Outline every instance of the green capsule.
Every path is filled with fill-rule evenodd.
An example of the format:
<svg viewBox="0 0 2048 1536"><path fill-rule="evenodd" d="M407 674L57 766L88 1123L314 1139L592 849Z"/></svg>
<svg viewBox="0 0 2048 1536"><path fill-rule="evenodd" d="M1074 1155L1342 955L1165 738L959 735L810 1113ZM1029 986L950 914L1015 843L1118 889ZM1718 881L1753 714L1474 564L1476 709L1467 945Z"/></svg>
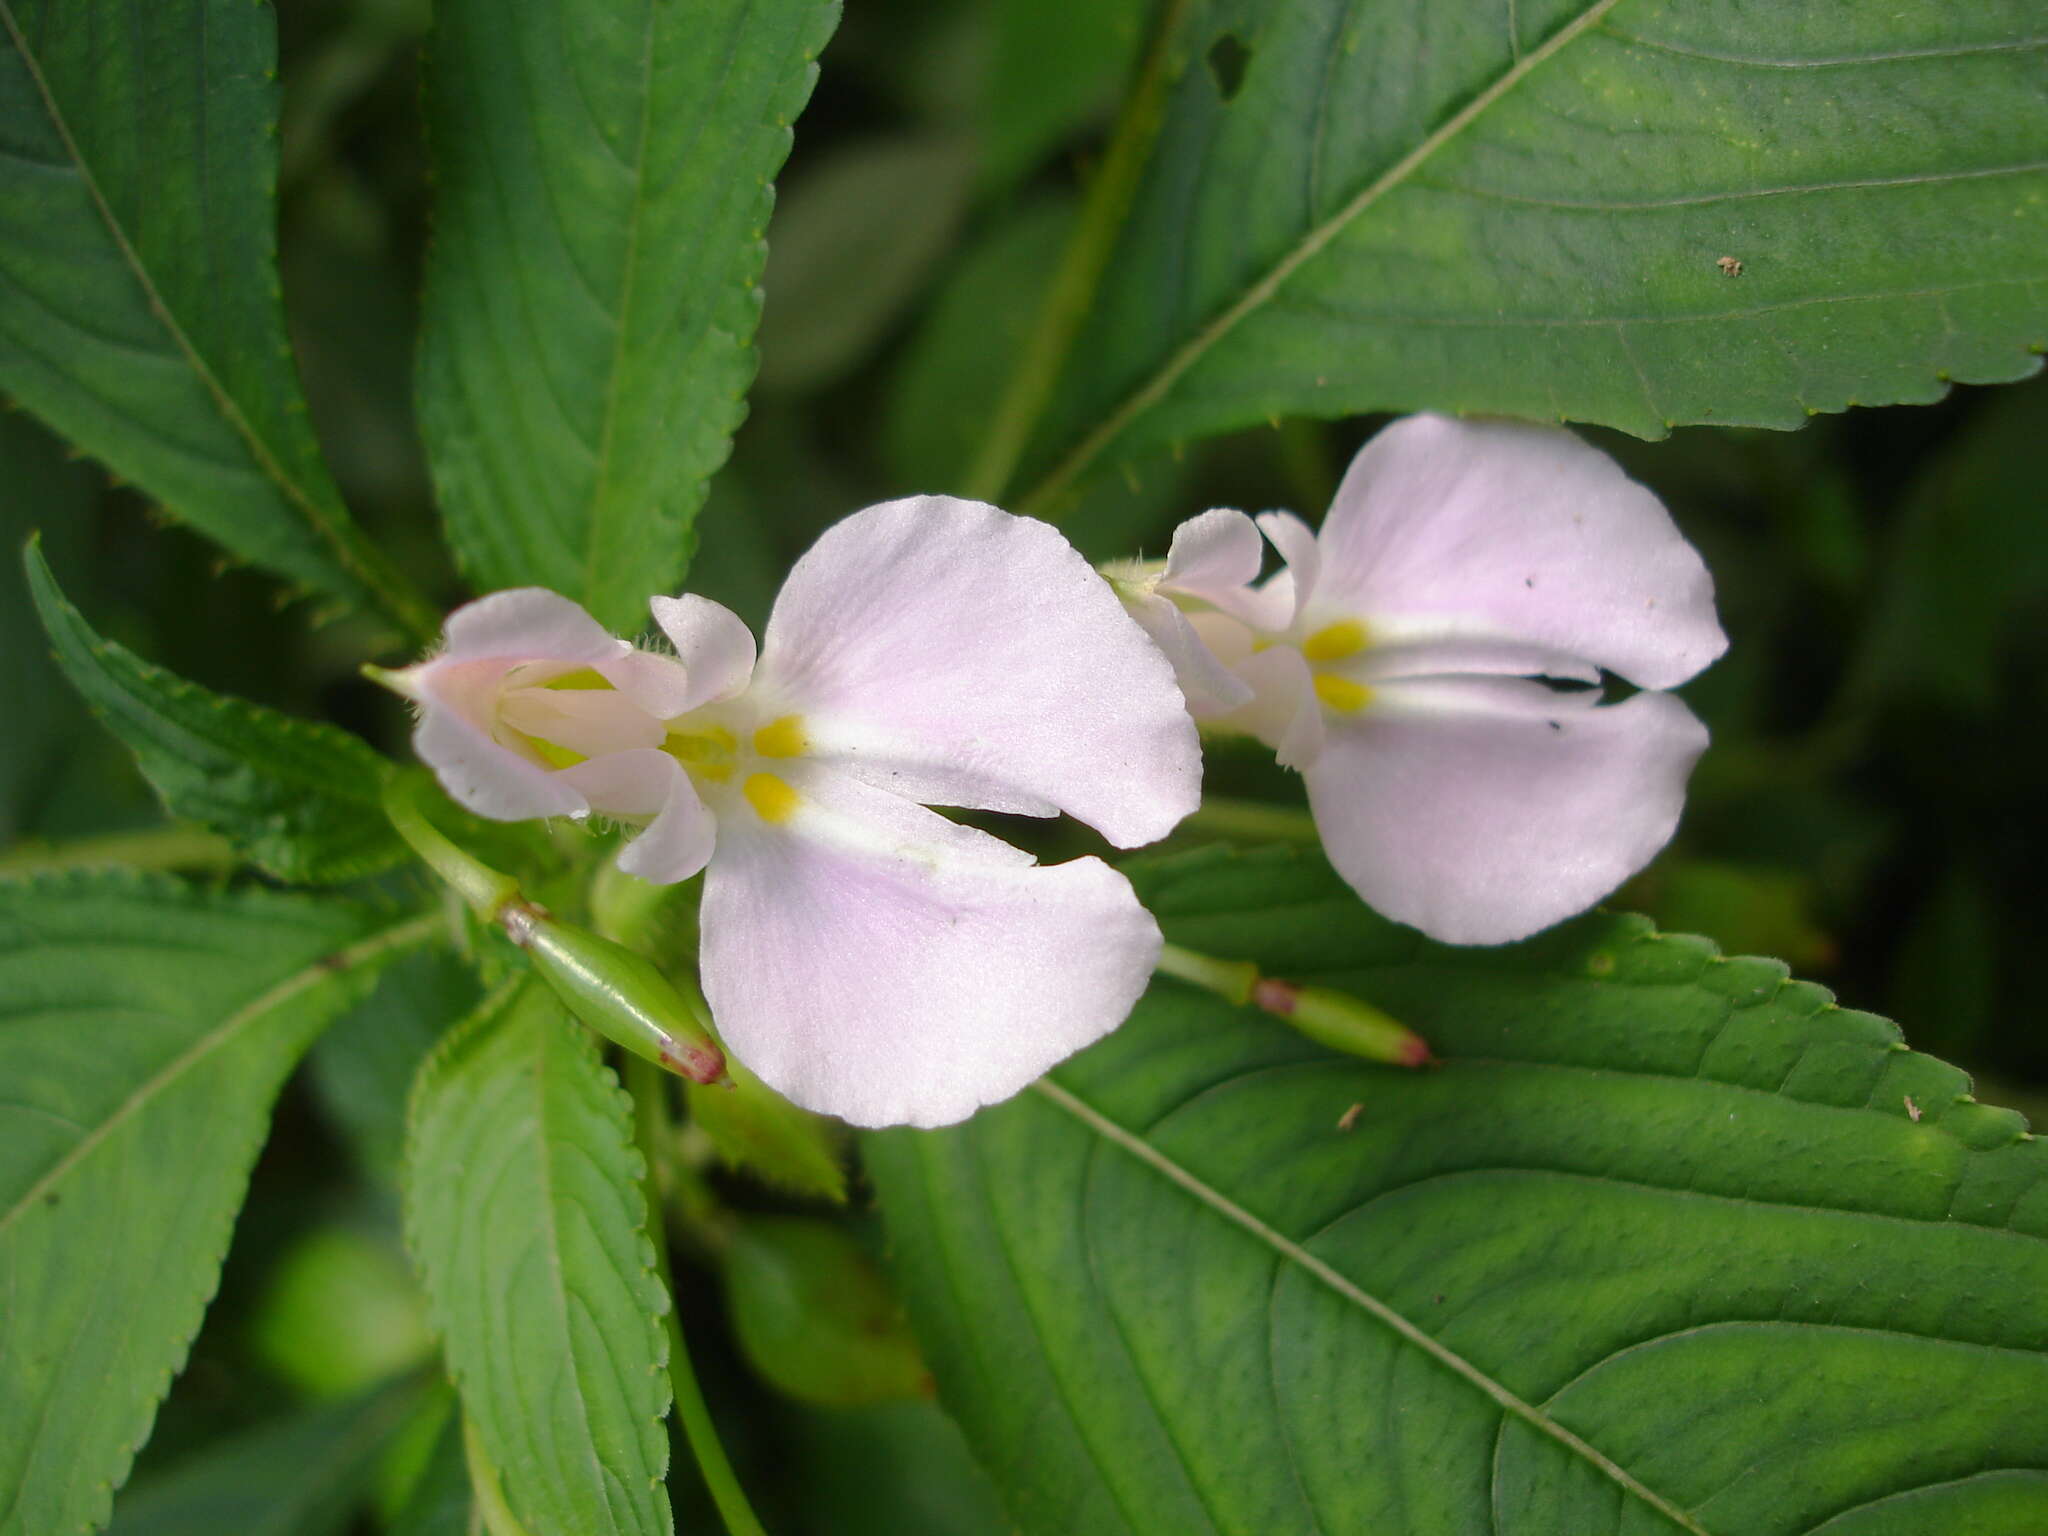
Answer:
<svg viewBox="0 0 2048 1536"><path fill-rule="evenodd" d="M1435 1060L1423 1038L1382 1011L1349 994L1318 986L1305 986L1264 977L1252 986L1250 1002L1290 1023L1303 1034L1333 1050L1384 1063L1410 1067L1432 1066Z"/></svg>
<svg viewBox="0 0 2048 1536"><path fill-rule="evenodd" d="M695 1018L678 989L648 960L621 945L583 929L559 922L529 902L514 902L497 915L508 936L531 956L535 968L574 1015L595 1031L629 1051L696 1083L721 1081L726 1067L722 1051Z"/></svg>
<svg viewBox="0 0 2048 1536"><path fill-rule="evenodd" d="M824 1406L848 1407L933 1394L933 1382L895 1296L876 1264L843 1227L813 1218L746 1215L737 1220L725 1256L728 1304L739 1345L751 1364L771 1384L794 1398Z"/></svg>

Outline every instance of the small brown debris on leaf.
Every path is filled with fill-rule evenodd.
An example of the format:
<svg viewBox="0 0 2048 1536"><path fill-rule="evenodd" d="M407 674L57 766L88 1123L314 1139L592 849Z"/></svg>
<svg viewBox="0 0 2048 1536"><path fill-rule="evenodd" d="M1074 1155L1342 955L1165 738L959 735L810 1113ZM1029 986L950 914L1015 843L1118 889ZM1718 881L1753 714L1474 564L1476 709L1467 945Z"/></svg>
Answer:
<svg viewBox="0 0 2048 1536"><path fill-rule="evenodd" d="M1903 1096L1905 1107L1910 1119L1917 1124L1922 1118L1923 1112L1914 1100L1910 1094Z"/></svg>
<svg viewBox="0 0 2048 1536"><path fill-rule="evenodd" d="M1361 1117L1365 1106L1362 1102L1353 1102L1342 1114L1337 1123L1337 1129L1341 1132L1349 1132L1353 1130Z"/></svg>
<svg viewBox="0 0 2048 1536"><path fill-rule="evenodd" d="M1717 258L1716 265L1723 275L1731 278L1738 277L1744 272L1744 264L1740 259L1727 255Z"/></svg>

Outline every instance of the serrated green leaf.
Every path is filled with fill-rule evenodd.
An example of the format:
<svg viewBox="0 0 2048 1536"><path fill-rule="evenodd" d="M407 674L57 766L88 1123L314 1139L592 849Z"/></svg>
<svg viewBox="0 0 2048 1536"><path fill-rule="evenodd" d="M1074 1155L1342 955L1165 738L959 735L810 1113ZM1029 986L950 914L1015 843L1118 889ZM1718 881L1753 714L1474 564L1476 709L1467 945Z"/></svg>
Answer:
<svg viewBox="0 0 2048 1536"><path fill-rule="evenodd" d="M2048 341L2047 37L2031 0L1957 8L1937 0L1873 7L1804 0L1457 0L1451 4L1196 0L1175 39L1180 80L1063 399L1038 448L1036 507L1100 461L1281 416L1425 408L1601 422L1649 437L1690 422L1793 427L1814 411L1939 398L1949 381L2002 382L2032 374Z"/></svg>
<svg viewBox="0 0 2048 1536"><path fill-rule="evenodd" d="M690 557L692 520L745 408L772 186L839 11L837 0L720 0L690 5L644 0L621 6L554 0L509 7L487 0L438 5L427 78L429 133L437 164L438 201L428 270L420 370L421 421L454 548L479 588L542 584L580 600L601 622L629 633L647 625L647 595L676 590Z"/></svg>
<svg viewBox="0 0 2048 1536"><path fill-rule="evenodd" d="M100 1526L209 1301L276 1090L313 1033L355 997L384 958L431 935L438 917L394 922L354 907L261 891L203 893L171 879L99 874L0 884L0 1085L0 1362L0 1534L18 1536L86 1530Z"/></svg>
<svg viewBox="0 0 2048 1536"><path fill-rule="evenodd" d="M668 1463L666 1341L659 1318L669 1302L655 1274L629 1106L589 1035L535 982L500 991L429 1060L413 1095L406 1181L406 1229L469 1421L498 1470L511 1511L538 1536L607 1536L671 1531L670 1506L661 1481Z"/></svg>
<svg viewBox="0 0 2048 1536"><path fill-rule="evenodd" d="M308 884L341 883L387 868L408 854L382 811L379 792L391 765L356 736L324 724L301 720L188 683L97 636L61 592L33 541L25 553L30 589L59 664L103 724L135 753L139 765L173 816L200 822L225 836L252 861L283 880Z"/></svg>
<svg viewBox="0 0 2048 1536"><path fill-rule="evenodd" d="M169 0L120 11L75 0L0 0L0 133L8 147L0 168L0 388L227 549L305 587L380 609L423 639L439 628L434 615L348 517L320 459L287 349L275 261L276 118L274 16L252 0Z"/></svg>
<svg viewBox="0 0 2048 1536"><path fill-rule="evenodd" d="M1331 1057L1263 1016L1162 981L1123 1029L1020 1099L947 1133L890 1132L867 1140L911 1308L942 1388L1026 1530L1071 1533L1350 1531L1876 1536L1940 1530L2016 1536L2048 1525L2048 1151L2011 1113L1975 1104L1957 1070L1906 1050L1886 1021L1843 1009L1772 961L1732 959L1628 917L1595 915L1508 949L1451 950L1375 917L1312 855L1209 851L1130 866L1170 940L1367 996L1428 1036L1445 1065L1418 1073Z"/></svg>
<svg viewBox="0 0 2048 1536"><path fill-rule="evenodd" d="M420 1384L409 1381L314 1409L236 1436L139 1485L122 1496L109 1536L333 1536L345 1530L366 1499L378 1455L389 1445L420 1401Z"/></svg>

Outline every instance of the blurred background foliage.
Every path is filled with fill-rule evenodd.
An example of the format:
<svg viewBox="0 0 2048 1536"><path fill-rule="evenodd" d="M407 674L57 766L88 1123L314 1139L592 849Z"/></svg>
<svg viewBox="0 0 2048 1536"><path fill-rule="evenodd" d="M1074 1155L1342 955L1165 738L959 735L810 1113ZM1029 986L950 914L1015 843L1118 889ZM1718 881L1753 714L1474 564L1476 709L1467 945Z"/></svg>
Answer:
<svg viewBox="0 0 2048 1536"><path fill-rule="evenodd" d="M1817 418L1800 433L1686 429L1659 443L1589 433L1664 499L1715 571L1731 653L1685 693L1714 731L1677 842L1616 901L1737 951L1770 954L1902 1024L1909 1042L1977 1073L1981 1098L2048 1112L2048 906L2036 889L2048 854L2048 519L2040 467L2048 417L2047 378L1999 390L1959 390L1942 404ZM753 409L703 514L693 585L759 625L787 563L831 520L890 495L961 489L982 425L1022 344L1141 39L1146 7L1135 0L890 0L849 6L779 187ZM396 1237L396 1169L406 1083L429 1044L418 1019L457 1016L475 991L464 968L431 954L407 961L318 1047L288 1095L204 1332L159 1422L116 1530L149 1529L149 1480L211 1446L234 1468L278 1462L279 1446L232 1437L283 1412L386 1412L358 1393L416 1368L432 1348ZM412 408L411 354L432 192L420 126L418 51L429 22L426 0L278 0L285 99L280 216L285 299L315 424L334 474L364 525L444 603L462 596L439 544ZM16 412L0 418L1 518L12 547L38 526L67 589L105 635L209 687L343 724L402 756L406 721L354 668L387 640L365 619L316 624L260 574L236 568ZM899 1532L999 1529L989 1496L950 1423L921 1398L859 1408L806 1406L769 1387L717 1307L720 1260L707 1253L681 1280L687 1331L744 1477L776 1531ZM13 720L0 739L0 865L21 868L157 825L161 816L122 748L95 727L54 668L10 561L0 661ZM1320 514L1349 456L1379 421L1286 421L1161 459L1092 492L1066 527L1091 558L1160 553L1175 521L1213 504ZM445 1397L408 1398L398 1471L446 1465ZM1299 787L1268 764L1227 756L1211 763L1215 788L1291 801ZM802 1205L736 1185L733 1202L762 1212ZM686 1457L673 1480L683 1530L694 1527ZM302 1530L342 1528L308 1509Z"/></svg>

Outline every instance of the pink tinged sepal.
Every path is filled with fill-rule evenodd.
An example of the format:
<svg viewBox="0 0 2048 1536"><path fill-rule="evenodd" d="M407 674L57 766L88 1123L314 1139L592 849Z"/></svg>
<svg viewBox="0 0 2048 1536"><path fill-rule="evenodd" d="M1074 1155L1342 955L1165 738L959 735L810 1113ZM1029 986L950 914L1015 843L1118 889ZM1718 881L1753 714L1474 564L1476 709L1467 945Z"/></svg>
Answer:
<svg viewBox="0 0 2048 1536"><path fill-rule="evenodd" d="M1366 616L1380 635L1512 642L1596 664L1644 688L1671 688L1696 674L1725 650L1708 570L1653 494L1632 480L1606 455L1561 428L1498 420L1462 421L1420 414L1395 422L1370 441L1351 464L1320 532L1321 575L1315 601L1318 610Z"/></svg>
<svg viewBox="0 0 2048 1536"><path fill-rule="evenodd" d="M919 802L1040 815L1067 812L1125 848L1161 838L1199 799L1199 745L1171 667L1088 563L1049 525L955 498L928 495L872 506L829 529L790 572L766 629L753 687L774 709L799 716L813 750L856 779Z"/></svg>
<svg viewBox="0 0 2048 1536"><path fill-rule="evenodd" d="M993 838L825 767L801 764L788 775L798 806L778 825L739 815L722 827L717 858L706 874L702 913L702 980L728 1050L799 1105L864 1126L950 1124L1017 1092L1062 1059L1116 1028L1143 992L1160 951L1159 931L1122 876L1091 857L1047 868Z"/></svg>
<svg viewBox="0 0 2048 1536"><path fill-rule="evenodd" d="M1595 706L1592 693L1562 694L1536 682L1495 678L1455 678L1385 685L1365 712L1332 723L1321 754L1305 773L1311 808L1332 864L1374 909L1449 943L1494 944L1518 940L1587 908L1645 865L1670 838L1679 818L1687 775L1708 741L1705 729L1682 702L1666 694L1645 691L1618 705Z"/></svg>

